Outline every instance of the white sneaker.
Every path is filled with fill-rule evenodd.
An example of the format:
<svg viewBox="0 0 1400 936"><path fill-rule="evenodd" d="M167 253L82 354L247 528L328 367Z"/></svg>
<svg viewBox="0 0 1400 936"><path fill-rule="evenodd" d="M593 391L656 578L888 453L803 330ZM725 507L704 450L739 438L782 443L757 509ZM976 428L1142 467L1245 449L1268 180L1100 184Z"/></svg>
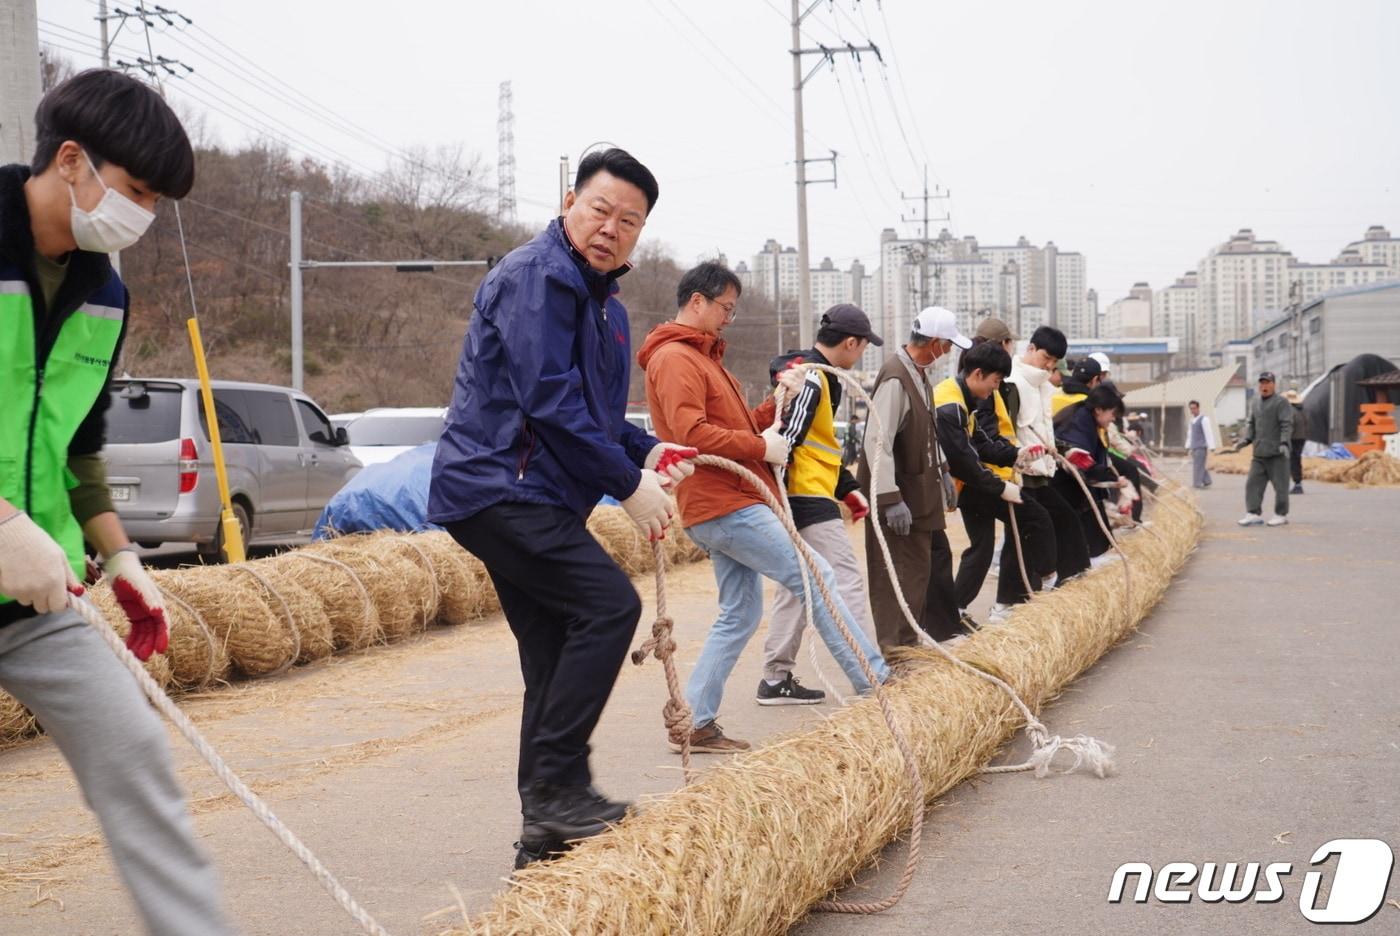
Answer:
<svg viewBox="0 0 1400 936"><path fill-rule="evenodd" d="M1120 560L1121 557L1115 552L1107 552L1091 558L1091 570L1097 570Z"/></svg>
<svg viewBox="0 0 1400 936"><path fill-rule="evenodd" d="M1058 584L1058 578L1057 573L1052 573L1042 579L1042 591L1046 592L1054 590Z"/></svg>
<svg viewBox="0 0 1400 936"><path fill-rule="evenodd" d="M1237 521L1240 526L1245 527L1249 526L1260 525L1264 523L1261 514L1253 513L1247 513L1244 517Z"/></svg>
<svg viewBox="0 0 1400 936"><path fill-rule="evenodd" d="M1002 624L1007 622L1010 618L1015 609L1013 605L1001 603L994 603L991 607L988 620L993 624Z"/></svg>
<svg viewBox="0 0 1400 936"><path fill-rule="evenodd" d="M1266 526L1273 527L1282 526L1288 524L1288 520L1286 516L1274 515L1266 522Z"/></svg>

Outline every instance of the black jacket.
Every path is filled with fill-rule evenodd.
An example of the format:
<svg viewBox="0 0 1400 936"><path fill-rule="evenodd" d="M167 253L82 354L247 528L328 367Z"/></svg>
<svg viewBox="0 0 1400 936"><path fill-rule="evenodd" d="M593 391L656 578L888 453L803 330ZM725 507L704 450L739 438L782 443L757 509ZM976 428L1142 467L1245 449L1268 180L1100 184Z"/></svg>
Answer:
<svg viewBox="0 0 1400 936"><path fill-rule="evenodd" d="M962 404L936 401L935 420L938 441L943 450L951 474L969 489L1000 498L1006 483L990 472L983 463L996 456L986 433L979 431L969 432L969 417L976 403L964 380L958 376L956 383L962 395ZM994 413L990 424L995 427ZM979 415L977 423L983 422Z"/></svg>

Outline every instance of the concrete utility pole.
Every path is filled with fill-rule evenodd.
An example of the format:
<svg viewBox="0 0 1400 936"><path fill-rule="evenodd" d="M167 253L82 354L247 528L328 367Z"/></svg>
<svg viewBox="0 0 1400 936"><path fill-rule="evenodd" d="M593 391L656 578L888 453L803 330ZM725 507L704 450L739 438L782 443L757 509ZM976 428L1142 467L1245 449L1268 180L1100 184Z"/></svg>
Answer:
<svg viewBox="0 0 1400 936"><path fill-rule="evenodd" d="M560 157L559 178L559 213L561 216L564 212L564 201L571 185L570 162L568 155L564 155Z"/></svg>
<svg viewBox="0 0 1400 936"><path fill-rule="evenodd" d="M37 7L35 0L0 0L0 164L29 162L33 155L34 141L33 115L40 99L42 82L39 52Z"/></svg>
<svg viewBox="0 0 1400 936"><path fill-rule="evenodd" d="M289 263L291 274L291 375L293 389L303 390L303 267L302 250L303 243L302 222L302 193L294 190L290 195L290 254Z"/></svg>
<svg viewBox="0 0 1400 936"><path fill-rule="evenodd" d="M930 191L928 185L928 170L925 164L922 195L906 196L901 192L901 201L922 201L922 217L908 218L901 216L902 223L922 223L920 275L920 309L930 303L929 279L930 249L930 221L949 221L948 214L938 218L930 218L929 205L931 200L951 197L949 192Z"/></svg>
<svg viewBox="0 0 1400 936"><path fill-rule="evenodd" d="M803 87L823 64L834 66L836 54L850 54L859 62L859 52L872 52L879 60L880 50L873 44L857 46L848 43L842 47L827 47L822 45L807 49L801 46L801 23L823 0L813 0L803 11L800 0L791 0L791 48L793 81L799 277L799 330L800 346L804 348L811 346L813 337L806 188L810 184L835 183L835 164L837 153L833 150L829 158L807 159L805 155L805 136L802 95ZM805 166L810 162L832 162L833 178L808 181ZM802 72L803 56L818 55L822 59L804 76Z"/></svg>
<svg viewBox="0 0 1400 936"><path fill-rule="evenodd" d="M98 6L99 10L100 38L102 66L105 70L110 68L110 44L108 22L108 11L107 0L99 0Z"/></svg>

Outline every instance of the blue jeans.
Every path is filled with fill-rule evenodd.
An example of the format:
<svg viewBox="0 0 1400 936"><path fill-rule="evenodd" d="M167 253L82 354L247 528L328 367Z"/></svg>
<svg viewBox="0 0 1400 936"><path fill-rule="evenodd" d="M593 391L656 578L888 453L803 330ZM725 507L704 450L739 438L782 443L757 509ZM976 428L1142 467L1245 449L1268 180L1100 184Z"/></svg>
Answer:
<svg viewBox="0 0 1400 936"><path fill-rule="evenodd" d="M719 590L720 613L709 634L687 686L687 697L697 728L715 719L722 697L724 685L744 648L759 626L764 607L762 577L771 579L801 599L803 595L802 566L792 542L776 515L765 505L752 505L736 512L686 528L692 539L710 554ZM813 617L818 633L857 691L862 692L871 688L859 666L856 657L839 632L813 582ZM842 600L834 572L821 556L814 553L815 563L846 625L882 683L890 671L878 649L872 645Z"/></svg>

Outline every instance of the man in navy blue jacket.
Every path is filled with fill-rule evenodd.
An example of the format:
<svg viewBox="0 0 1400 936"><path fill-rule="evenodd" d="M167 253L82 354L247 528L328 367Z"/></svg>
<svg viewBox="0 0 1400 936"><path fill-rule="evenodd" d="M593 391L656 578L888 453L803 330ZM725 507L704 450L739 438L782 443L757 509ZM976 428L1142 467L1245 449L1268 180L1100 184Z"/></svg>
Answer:
<svg viewBox="0 0 1400 936"><path fill-rule="evenodd" d="M560 850L566 842L598 833L624 817L628 804L607 800L590 786L589 741L621 667L641 614L641 600L629 580L586 529L585 519L603 495L613 496L652 539L660 538L671 521L672 503L666 488L692 473L695 450L662 443L625 421L631 355L628 319L616 286L659 192L652 173L624 150L613 148L584 157L560 219L503 259L481 283L456 376L451 410L434 459L428 518L446 528L460 545L483 560L518 644L525 689L518 774L523 820L517 867Z"/></svg>

